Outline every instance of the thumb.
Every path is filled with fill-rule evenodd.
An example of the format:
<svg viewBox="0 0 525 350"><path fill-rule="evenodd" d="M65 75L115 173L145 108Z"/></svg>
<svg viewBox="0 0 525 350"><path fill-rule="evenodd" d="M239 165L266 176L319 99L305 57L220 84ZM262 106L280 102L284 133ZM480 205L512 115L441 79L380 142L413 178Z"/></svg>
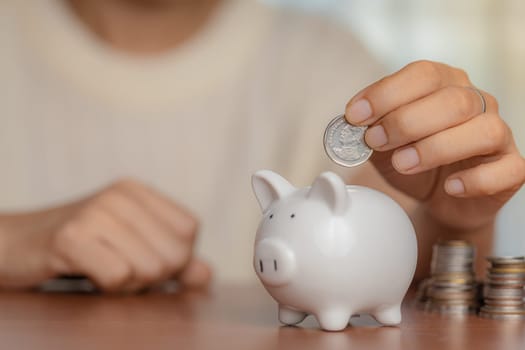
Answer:
<svg viewBox="0 0 525 350"><path fill-rule="evenodd" d="M186 287L193 288L205 287L209 284L212 278L212 272L209 264L199 259L193 258L185 267L181 272L178 277L179 282Z"/></svg>

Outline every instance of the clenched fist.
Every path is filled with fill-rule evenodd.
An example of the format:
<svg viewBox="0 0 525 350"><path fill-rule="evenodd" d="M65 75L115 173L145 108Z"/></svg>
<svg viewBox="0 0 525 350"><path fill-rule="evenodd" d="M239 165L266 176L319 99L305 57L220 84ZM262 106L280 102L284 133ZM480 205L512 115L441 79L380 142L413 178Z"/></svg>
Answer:
<svg viewBox="0 0 525 350"><path fill-rule="evenodd" d="M0 216L0 288L21 288L34 286L52 277L60 275L87 275L101 290L133 292L175 277L183 284L194 286L204 285L209 281L211 274L208 266L194 257L192 252L198 225L196 219L185 210L160 193L136 181L127 179L119 181L86 199L60 207L34 213Z"/></svg>

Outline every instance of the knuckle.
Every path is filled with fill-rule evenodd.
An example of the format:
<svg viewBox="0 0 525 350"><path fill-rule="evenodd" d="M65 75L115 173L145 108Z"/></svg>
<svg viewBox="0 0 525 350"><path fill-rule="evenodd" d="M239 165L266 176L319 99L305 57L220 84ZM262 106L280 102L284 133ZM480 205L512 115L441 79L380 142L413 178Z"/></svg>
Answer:
<svg viewBox="0 0 525 350"><path fill-rule="evenodd" d="M388 75L383 77L375 83L373 88L369 89L365 92L364 97L371 101L372 105L374 102L378 97L381 93L384 93L384 91L388 91L390 86L392 86L392 82L396 81L395 80L395 76L394 74L392 75Z"/></svg>
<svg viewBox="0 0 525 350"><path fill-rule="evenodd" d="M490 196L494 194L495 192L494 187L489 185L493 182L492 176L487 172L483 171L480 171L476 172L472 179L474 184L475 184L476 192L479 196Z"/></svg>
<svg viewBox="0 0 525 350"><path fill-rule="evenodd" d="M398 135L399 141L403 142L403 143L417 140L419 135L417 135L415 128L408 115L401 111L392 115L391 123L392 125L387 126L387 128L393 127Z"/></svg>
<svg viewBox="0 0 525 350"><path fill-rule="evenodd" d="M496 192L492 187L485 186L481 186L483 187L480 187L479 194L481 196L492 196L497 193Z"/></svg>
<svg viewBox="0 0 525 350"><path fill-rule="evenodd" d="M182 237L192 241L196 238L199 227L199 221L192 215L188 215L185 219L179 226L178 232Z"/></svg>
<svg viewBox="0 0 525 350"><path fill-rule="evenodd" d="M423 71L428 72L432 70L435 70L436 63L432 61L424 59L420 60L417 60L408 64L408 67L413 67L418 69L419 70Z"/></svg>
<svg viewBox="0 0 525 350"><path fill-rule="evenodd" d="M93 198L89 203L89 210L95 211L97 212L101 210L120 207L128 201L129 201L128 197L124 195L121 191L116 188L111 187L105 190L98 195Z"/></svg>
<svg viewBox="0 0 525 350"><path fill-rule="evenodd" d="M465 85L470 85L470 79L468 73L464 70L460 68L456 68L456 66L453 70L455 74L456 79L461 83Z"/></svg>
<svg viewBox="0 0 525 350"><path fill-rule="evenodd" d="M524 183L525 185L525 159L520 156L520 163L518 172L520 175L521 180L519 184L520 188Z"/></svg>
<svg viewBox="0 0 525 350"><path fill-rule="evenodd" d="M498 100L492 95L487 93L482 92L485 99L487 106L488 109L490 105L491 110L498 111L499 109L499 104Z"/></svg>
<svg viewBox="0 0 525 350"><path fill-rule="evenodd" d="M56 247L63 247L68 248L81 239L84 243L96 236L96 230L93 230L93 227L97 227L106 222L103 210L95 206L88 206L73 214L56 232L53 242Z"/></svg>
<svg viewBox="0 0 525 350"><path fill-rule="evenodd" d="M103 223L107 222L105 212L102 206L92 203L94 204L89 205L79 212L75 214L75 215L72 219L72 225L79 227L83 227L88 228L87 231L91 231L89 228L91 228L99 226Z"/></svg>
<svg viewBox="0 0 525 350"><path fill-rule="evenodd" d="M503 145L507 143L509 133L508 126L498 117L493 117L488 120L490 121L485 124L484 136L487 144L488 150L492 150L500 148Z"/></svg>
<svg viewBox="0 0 525 350"><path fill-rule="evenodd" d="M69 220L59 229L53 237L51 241L51 247L56 251L60 253L67 253L70 251L72 244L76 243L78 239L79 235L80 227L77 220Z"/></svg>
<svg viewBox="0 0 525 350"><path fill-rule="evenodd" d="M516 161L513 162L514 167L510 170L512 178L514 178L518 180L518 187L520 187L524 184L525 180L525 159L522 157L518 155Z"/></svg>
<svg viewBox="0 0 525 350"><path fill-rule="evenodd" d="M420 60L412 63L408 65L408 67L417 71L419 75L423 76L428 84L435 90L439 88L442 84L442 77L437 63L429 60Z"/></svg>
<svg viewBox="0 0 525 350"><path fill-rule="evenodd" d="M124 177L117 180L113 183L110 185L109 189L111 190L122 191L126 192L130 190L131 189L137 188L142 186L142 184L137 180L131 177Z"/></svg>
<svg viewBox="0 0 525 350"><path fill-rule="evenodd" d="M114 189L107 189L102 192L90 200L89 205L89 209L95 208L102 207L113 204L115 201L117 195Z"/></svg>
<svg viewBox="0 0 525 350"><path fill-rule="evenodd" d="M479 103L479 98L474 92L467 88L457 87L449 87L445 89L447 95L447 99L452 102L457 109L458 113L463 117L468 117L472 116L476 113Z"/></svg>
<svg viewBox="0 0 525 350"><path fill-rule="evenodd" d="M393 79L394 81L394 74L390 74L392 75L387 75L381 78L377 83L377 85L382 86L389 85L389 84Z"/></svg>

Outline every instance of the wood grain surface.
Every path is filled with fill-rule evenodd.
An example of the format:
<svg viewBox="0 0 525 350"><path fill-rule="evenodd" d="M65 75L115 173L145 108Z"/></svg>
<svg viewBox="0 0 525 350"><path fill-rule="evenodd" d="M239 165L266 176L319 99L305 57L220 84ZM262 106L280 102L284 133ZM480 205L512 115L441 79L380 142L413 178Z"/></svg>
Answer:
<svg viewBox="0 0 525 350"><path fill-rule="evenodd" d="M53 293L31 292L18 293L0 292L0 349L216 349L403 349L443 350L486 349L525 349L525 321L500 321L483 319L473 315L456 317L427 313L414 307L411 292L404 302L403 321L399 327L381 327L368 317L353 318L349 327L344 332L327 332L319 330L315 319L308 317L300 327L284 327L279 325L275 303L260 286L214 286L207 291L152 292L140 295L107 295L88 293Z"/></svg>

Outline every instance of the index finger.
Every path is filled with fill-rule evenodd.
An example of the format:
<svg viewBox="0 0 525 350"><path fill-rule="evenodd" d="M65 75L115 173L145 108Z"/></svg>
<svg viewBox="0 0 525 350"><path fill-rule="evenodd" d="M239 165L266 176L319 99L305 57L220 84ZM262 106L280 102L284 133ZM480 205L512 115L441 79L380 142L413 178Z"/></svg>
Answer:
<svg viewBox="0 0 525 350"><path fill-rule="evenodd" d="M345 116L348 122L355 125L370 125L388 113L404 105L429 95L438 90L446 86L452 85L469 86L470 84L468 77L464 71L439 63L428 61L418 61L409 64L399 71L376 82L366 88L360 92L349 101L346 107Z"/></svg>

